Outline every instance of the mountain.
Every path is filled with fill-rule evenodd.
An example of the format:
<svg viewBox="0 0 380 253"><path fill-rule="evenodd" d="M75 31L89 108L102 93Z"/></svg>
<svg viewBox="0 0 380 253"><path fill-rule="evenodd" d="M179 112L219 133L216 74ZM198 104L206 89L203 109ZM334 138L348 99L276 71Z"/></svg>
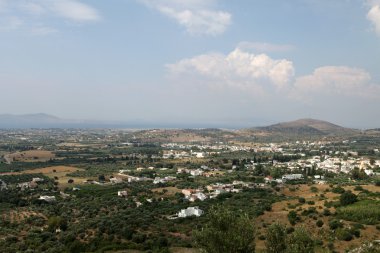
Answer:
<svg viewBox="0 0 380 253"><path fill-rule="evenodd" d="M119 122L108 122L89 120L76 120L64 119L51 115L43 113L38 113L36 114L25 114L21 115L5 114L0 114L0 128L56 128L117 128L128 127L127 123Z"/></svg>
<svg viewBox="0 0 380 253"><path fill-rule="evenodd" d="M53 127L60 124L62 120L57 117L50 115L42 113L37 113L39 114L28 114L20 115L4 114L0 114L0 128L38 128L43 126L52 127Z"/></svg>
<svg viewBox="0 0 380 253"><path fill-rule="evenodd" d="M322 134L320 135L351 133L354 131L353 129L345 128L341 126L325 121L313 119L299 119L299 120L287 122L280 123L264 127L258 128L266 131L277 131L282 132L299 133Z"/></svg>
<svg viewBox="0 0 380 253"><path fill-rule="evenodd" d="M347 128L325 121L313 119L300 119L293 121L280 123L262 127L258 127L247 129L243 132L259 137L275 138L286 139L302 138L306 137L315 138L313 137L336 136L346 136L356 134L360 131L353 129Z"/></svg>

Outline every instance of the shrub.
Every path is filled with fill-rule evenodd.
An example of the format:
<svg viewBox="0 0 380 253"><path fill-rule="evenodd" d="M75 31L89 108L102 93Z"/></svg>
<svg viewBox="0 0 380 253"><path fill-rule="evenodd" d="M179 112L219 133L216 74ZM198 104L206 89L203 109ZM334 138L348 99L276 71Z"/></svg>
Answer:
<svg viewBox="0 0 380 253"><path fill-rule="evenodd" d="M295 225L296 223L299 219L299 218L296 212L294 211L290 211L288 214L288 219L290 223L290 224Z"/></svg>
<svg viewBox="0 0 380 253"><path fill-rule="evenodd" d="M318 227L322 227L324 224L325 223L321 220L318 220L316 223L316 224Z"/></svg>
<svg viewBox="0 0 380 253"><path fill-rule="evenodd" d="M342 226L341 222L338 220L333 220L329 222L329 226L331 230L334 230L338 228L341 228Z"/></svg>
<svg viewBox="0 0 380 253"><path fill-rule="evenodd" d="M310 188L311 192L315 193L318 192L318 189L314 186Z"/></svg>
<svg viewBox="0 0 380 253"><path fill-rule="evenodd" d="M323 211L323 215L326 216L330 216L331 215L331 211L329 209L325 208Z"/></svg>
<svg viewBox="0 0 380 253"><path fill-rule="evenodd" d="M357 196L351 192L349 191L348 191L341 194L340 199L340 203L342 206L346 206L354 203L357 202Z"/></svg>
<svg viewBox="0 0 380 253"><path fill-rule="evenodd" d="M282 253L286 251L286 240L287 236L286 229L282 224L276 223L270 226L267 231L266 238L267 238L266 243L266 247L267 253Z"/></svg>
<svg viewBox="0 0 380 253"><path fill-rule="evenodd" d="M297 200L300 201L298 202L302 204L306 202L305 198L301 197Z"/></svg>
<svg viewBox="0 0 380 253"><path fill-rule="evenodd" d="M353 237L349 231L348 230L339 228L336 232L337 237L339 240L350 241L354 238Z"/></svg>
<svg viewBox="0 0 380 253"><path fill-rule="evenodd" d="M339 194L343 194L345 191L342 187L338 186L339 187L332 188L332 192L335 193Z"/></svg>
<svg viewBox="0 0 380 253"><path fill-rule="evenodd" d="M301 227L302 228L297 228L289 237L288 241L288 245L287 252L292 253L309 253L314 252L314 241L309 235L310 233L305 229Z"/></svg>
<svg viewBox="0 0 380 253"><path fill-rule="evenodd" d="M246 214L241 213L228 209L224 208L221 206L215 206L209 212L208 216L209 221L204 225L202 229L194 232L194 236L196 245L205 252L219 253L230 252L248 252L246 253L254 252L255 246L254 242L255 236L255 228L252 222Z"/></svg>

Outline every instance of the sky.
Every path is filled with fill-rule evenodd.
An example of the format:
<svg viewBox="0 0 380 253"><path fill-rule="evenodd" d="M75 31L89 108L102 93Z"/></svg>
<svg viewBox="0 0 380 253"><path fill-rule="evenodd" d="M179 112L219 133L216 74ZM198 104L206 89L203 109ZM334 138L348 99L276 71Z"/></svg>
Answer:
<svg viewBox="0 0 380 253"><path fill-rule="evenodd" d="M380 127L380 0L92 0L0 0L0 114L48 113L62 118L154 123L200 127L248 127L304 118L316 118L349 127L366 128Z"/></svg>

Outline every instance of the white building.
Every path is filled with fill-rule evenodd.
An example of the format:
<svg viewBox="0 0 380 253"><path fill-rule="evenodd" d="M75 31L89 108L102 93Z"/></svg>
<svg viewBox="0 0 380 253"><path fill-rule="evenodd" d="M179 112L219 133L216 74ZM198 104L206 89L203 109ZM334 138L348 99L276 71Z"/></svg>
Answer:
<svg viewBox="0 0 380 253"><path fill-rule="evenodd" d="M56 201L56 197L54 196L41 196L40 195L39 200L43 200L49 203L51 202L55 202Z"/></svg>
<svg viewBox="0 0 380 253"><path fill-rule="evenodd" d="M121 191L118 191L118 196L121 197L127 197L128 196L128 192L125 190Z"/></svg>
<svg viewBox="0 0 380 253"><path fill-rule="evenodd" d="M121 183L124 181L120 178L113 177L115 178L110 178L110 182L113 184L116 184Z"/></svg>
<svg viewBox="0 0 380 253"><path fill-rule="evenodd" d="M282 180L296 180L303 179L303 175L301 174L286 174L288 175L283 175L282 178Z"/></svg>
<svg viewBox="0 0 380 253"><path fill-rule="evenodd" d="M199 209L199 207L188 207L187 209L183 209L179 212L178 213L178 217L180 218L184 218L192 216L196 216L197 217L201 216L204 212L203 210Z"/></svg>

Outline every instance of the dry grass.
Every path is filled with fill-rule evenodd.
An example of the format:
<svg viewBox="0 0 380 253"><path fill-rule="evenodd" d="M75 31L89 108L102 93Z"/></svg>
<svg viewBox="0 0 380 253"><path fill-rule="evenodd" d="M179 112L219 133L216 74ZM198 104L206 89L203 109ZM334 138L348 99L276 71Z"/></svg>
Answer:
<svg viewBox="0 0 380 253"><path fill-rule="evenodd" d="M75 186L76 185L81 184L88 178L71 177L67 176L67 174L78 171L82 171L83 169L67 166L51 166L53 167L48 167L36 169L27 170L20 172L16 172L0 173L0 175L11 175L32 174L43 174L48 177L53 179L58 178L59 185L58 185L61 189L66 187L69 185L68 180L73 178Z"/></svg>
<svg viewBox="0 0 380 253"><path fill-rule="evenodd" d="M29 151L17 152L9 154L7 156L11 161L28 162L42 162L47 161L53 158L55 158L55 154L54 153L50 151L40 150L31 150Z"/></svg>
<svg viewBox="0 0 380 253"><path fill-rule="evenodd" d="M40 217L44 219L46 219L48 218L41 213L38 213L34 211L20 210L13 210L6 213L4 211L1 216L2 220L7 220L11 223L19 223L26 219L30 217Z"/></svg>
<svg viewBox="0 0 380 253"><path fill-rule="evenodd" d="M288 188L283 189L281 193L288 197L292 197L294 199L278 202L272 205L272 210L263 214L256 219L256 225L261 234L266 234L266 228L264 227L273 223L278 222L290 227L287 216L289 211L299 209L306 210L310 207L315 207L320 215L325 207L324 204L325 200L320 200L320 194L324 194L327 201L337 201L339 197L339 194L324 191L330 187L327 185L312 185L318 189L317 193L311 191L309 185L301 185L297 186L289 186L297 190L292 191ZM344 252L347 248L359 246L364 242L380 238L380 231L374 226L365 226L365 229L361 230L361 237L348 242L336 240L334 244L336 252ZM311 233L314 237L324 241L325 245L327 244L326 238L328 237L329 227L328 228L329 216L318 215L318 219L322 220L325 223L321 229L316 226L316 220L307 216L301 216L298 210L299 217L303 220L295 226L305 226ZM257 250L265 250L265 241L256 239ZM362 187L370 191L379 192L379 187L370 185L362 186ZM306 202L305 204L299 204L298 200L299 196L305 198ZM354 186L343 187L356 193L359 192L354 191ZM290 209L289 205L297 205L296 209ZM307 204L308 201L315 201L314 205ZM330 208L330 212L335 212L335 208ZM349 222L343 222L347 225L352 224Z"/></svg>
<svg viewBox="0 0 380 253"><path fill-rule="evenodd" d="M177 193L181 193L181 189L179 189L175 187L159 187L161 188L156 188L151 190L155 193L163 193L163 196L172 196L176 194ZM164 192L165 190L165 194Z"/></svg>

